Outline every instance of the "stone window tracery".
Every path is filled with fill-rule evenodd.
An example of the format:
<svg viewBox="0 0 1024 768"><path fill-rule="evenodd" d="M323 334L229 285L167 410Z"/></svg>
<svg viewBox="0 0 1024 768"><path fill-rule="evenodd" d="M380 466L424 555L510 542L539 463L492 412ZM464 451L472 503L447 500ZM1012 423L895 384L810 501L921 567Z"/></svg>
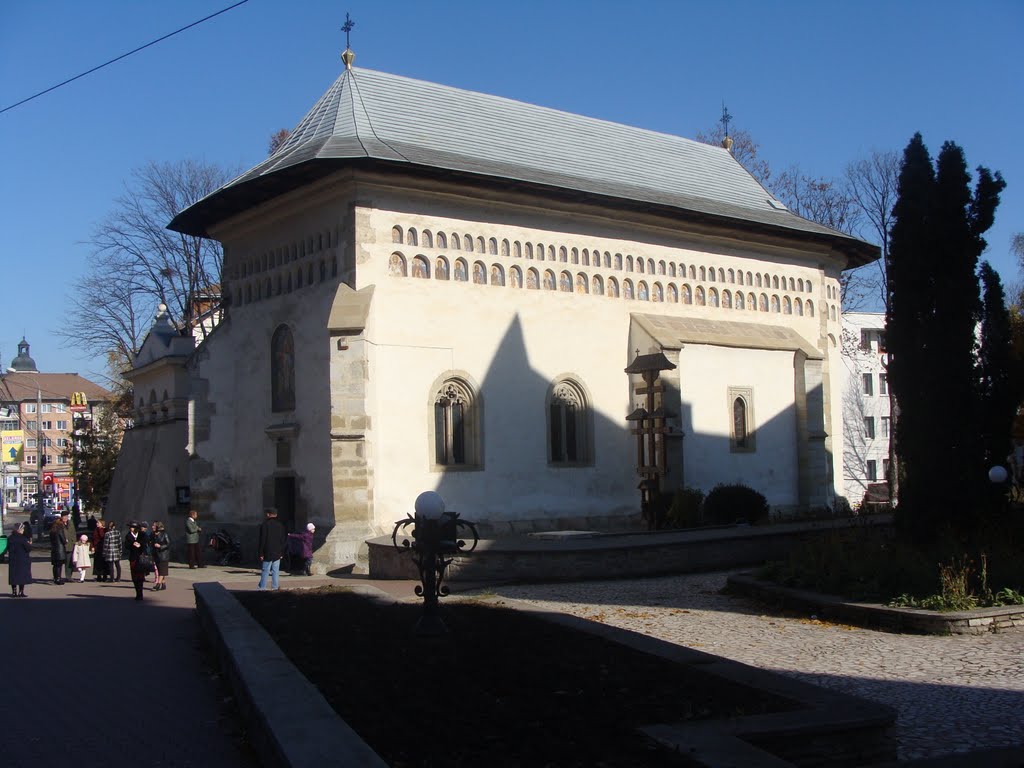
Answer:
<svg viewBox="0 0 1024 768"><path fill-rule="evenodd" d="M591 435L591 416L586 395L581 385L570 377L555 382L550 391L548 399L548 460L552 465L575 466L591 463L593 450Z"/></svg>
<svg viewBox="0 0 1024 768"><path fill-rule="evenodd" d="M442 383L433 398L433 429L434 465L440 468L473 467L481 464L479 426L482 422L478 400L468 383L460 378L449 378Z"/></svg>

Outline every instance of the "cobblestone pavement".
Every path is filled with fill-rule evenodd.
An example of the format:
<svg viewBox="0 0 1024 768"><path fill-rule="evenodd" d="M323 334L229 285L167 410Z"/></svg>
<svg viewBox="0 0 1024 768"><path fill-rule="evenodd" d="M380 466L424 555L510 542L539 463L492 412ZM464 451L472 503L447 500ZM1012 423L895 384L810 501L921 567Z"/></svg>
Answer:
<svg viewBox="0 0 1024 768"><path fill-rule="evenodd" d="M901 760L938 756L984 748L1024 744L1024 632L965 637L902 635L827 623L802 617L770 615L754 600L721 594L728 572L617 581L491 587L490 592L659 638L889 705L900 713L895 734Z"/></svg>

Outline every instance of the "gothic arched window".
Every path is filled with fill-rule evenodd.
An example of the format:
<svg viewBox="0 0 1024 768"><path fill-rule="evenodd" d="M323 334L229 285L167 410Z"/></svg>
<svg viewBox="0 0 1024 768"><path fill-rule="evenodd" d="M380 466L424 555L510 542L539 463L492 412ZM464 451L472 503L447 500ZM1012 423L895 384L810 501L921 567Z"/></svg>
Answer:
<svg viewBox="0 0 1024 768"><path fill-rule="evenodd" d="M442 382L432 398L433 424L434 464L438 467L455 467L478 466L480 462L479 440L480 404L473 391L466 381L460 378L449 378Z"/></svg>
<svg viewBox="0 0 1024 768"><path fill-rule="evenodd" d="M271 395L273 412L290 411L295 409L295 373L294 369L295 351L292 333L288 326L282 325L275 330L271 340Z"/></svg>
<svg viewBox="0 0 1024 768"><path fill-rule="evenodd" d="M566 378L555 383L549 393L548 402L548 458L550 463L558 465L577 465L591 463L592 457L590 415L586 396L582 386L572 379Z"/></svg>
<svg viewBox="0 0 1024 768"><path fill-rule="evenodd" d="M752 394L752 387L729 387L729 400L731 407L730 448L732 452L751 452L755 450L753 419Z"/></svg>

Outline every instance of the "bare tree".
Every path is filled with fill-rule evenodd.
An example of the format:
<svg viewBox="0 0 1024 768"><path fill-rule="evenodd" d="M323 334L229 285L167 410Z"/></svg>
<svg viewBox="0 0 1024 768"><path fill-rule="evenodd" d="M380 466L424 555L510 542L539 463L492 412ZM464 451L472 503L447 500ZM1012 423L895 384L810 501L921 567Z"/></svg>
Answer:
<svg viewBox="0 0 1024 768"><path fill-rule="evenodd" d="M60 333L67 342L116 365L128 364L148 329L157 303L165 303L175 323L185 332L206 333L207 325L197 322L199 313L209 309L208 296L219 292L223 254L216 241L170 231L165 226L177 213L222 187L234 174L220 167L193 160L164 163L152 163L135 170L109 216L96 226L89 242L93 248L86 275L77 284L69 302L76 310L76 323Z"/></svg>
<svg viewBox="0 0 1024 768"><path fill-rule="evenodd" d="M859 212L860 236L877 242L881 250L881 258L872 264L862 268L856 272L872 271L873 277L863 276L864 283L874 282L883 306L888 300L885 266L888 258L889 246L889 234L892 223L892 212L897 196L897 184L900 168L900 158L896 152L874 150L867 157L849 164L844 173L845 186L848 194Z"/></svg>
<svg viewBox="0 0 1024 768"><path fill-rule="evenodd" d="M730 131L728 136L732 139L733 144L730 150L734 157L759 183L768 188L771 177L771 172L768 162L759 156L760 145L754 140L748 131L742 129L734 131ZM698 132L695 137L695 141L716 146L722 146L726 135L724 127L721 123L717 123L713 128Z"/></svg>
<svg viewBox="0 0 1024 768"><path fill-rule="evenodd" d="M268 156L272 155L280 149L290 136L290 129L282 128L271 135L268 146Z"/></svg>

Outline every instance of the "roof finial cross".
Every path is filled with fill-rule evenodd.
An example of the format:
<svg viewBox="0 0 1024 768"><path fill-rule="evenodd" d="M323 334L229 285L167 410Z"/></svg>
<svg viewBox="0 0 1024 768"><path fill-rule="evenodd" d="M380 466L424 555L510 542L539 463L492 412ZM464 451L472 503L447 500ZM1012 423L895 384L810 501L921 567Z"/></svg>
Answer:
<svg viewBox="0 0 1024 768"><path fill-rule="evenodd" d="M348 12L346 12L346 20L344 24L341 28L341 31L344 31L346 35L346 49L350 48L350 32L356 24L352 21Z"/></svg>
<svg viewBox="0 0 1024 768"><path fill-rule="evenodd" d="M355 55L351 50L350 45L350 33L355 24L351 19L349 13L346 11L346 20L341 29L346 35L346 48L341 57L347 69L351 70Z"/></svg>
<svg viewBox="0 0 1024 768"><path fill-rule="evenodd" d="M722 109L722 116L720 121L723 125L724 129L724 134L727 138L729 135L729 122L731 121L732 117L728 112L727 108L723 100Z"/></svg>

